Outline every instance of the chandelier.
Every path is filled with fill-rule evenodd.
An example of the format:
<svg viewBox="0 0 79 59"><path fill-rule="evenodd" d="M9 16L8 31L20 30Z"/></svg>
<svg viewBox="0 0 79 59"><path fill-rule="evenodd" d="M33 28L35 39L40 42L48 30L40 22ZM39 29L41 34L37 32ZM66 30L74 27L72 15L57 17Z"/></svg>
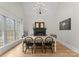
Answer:
<svg viewBox="0 0 79 59"><path fill-rule="evenodd" d="M35 13L39 15L46 13L47 13L47 9L45 4L41 2L38 2L38 4L37 2L33 8Z"/></svg>

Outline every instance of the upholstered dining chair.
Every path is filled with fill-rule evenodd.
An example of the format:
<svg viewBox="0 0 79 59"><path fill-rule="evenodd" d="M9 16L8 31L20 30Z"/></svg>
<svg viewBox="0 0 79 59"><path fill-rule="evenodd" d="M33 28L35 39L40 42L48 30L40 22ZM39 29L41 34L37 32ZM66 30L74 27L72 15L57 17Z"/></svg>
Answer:
<svg viewBox="0 0 79 59"><path fill-rule="evenodd" d="M25 39L26 43L26 47L25 54L27 50L27 49L31 49L33 54L34 42L32 37L26 37L26 41Z"/></svg>
<svg viewBox="0 0 79 59"><path fill-rule="evenodd" d="M41 49L41 50L43 54L43 38L41 37L36 37L34 41L35 47L35 54L37 49Z"/></svg>
<svg viewBox="0 0 79 59"><path fill-rule="evenodd" d="M51 36L47 36L45 39L45 42L42 44L44 44L45 54L47 50L47 49L51 49L51 50L53 54L54 48L54 42L52 37Z"/></svg>

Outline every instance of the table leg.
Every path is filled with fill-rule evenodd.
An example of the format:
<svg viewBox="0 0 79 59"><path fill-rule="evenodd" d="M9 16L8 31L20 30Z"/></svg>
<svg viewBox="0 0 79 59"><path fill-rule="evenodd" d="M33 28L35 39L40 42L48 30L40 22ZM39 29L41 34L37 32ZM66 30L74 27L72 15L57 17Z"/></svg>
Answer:
<svg viewBox="0 0 79 59"><path fill-rule="evenodd" d="M54 50L56 53L56 40L54 46Z"/></svg>

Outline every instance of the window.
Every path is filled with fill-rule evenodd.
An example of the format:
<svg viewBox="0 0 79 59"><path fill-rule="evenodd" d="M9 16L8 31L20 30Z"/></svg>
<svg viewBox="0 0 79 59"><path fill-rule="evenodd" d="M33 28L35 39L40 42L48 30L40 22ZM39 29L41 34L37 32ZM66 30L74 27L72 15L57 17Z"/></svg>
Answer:
<svg viewBox="0 0 79 59"><path fill-rule="evenodd" d="M20 37L22 37L23 33L23 22L24 21L20 20L20 35L21 33Z"/></svg>
<svg viewBox="0 0 79 59"><path fill-rule="evenodd" d="M18 21L15 21L15 28L16 36L16 40L20 38L19 37L20 32L18 31L20 31L19 28L20 30L19 26L20 26Z"/></svg>
<svg viewBox="0 0 79 59"><path fill-rule="evenodd" d="M0 15L0 47L5 46L5 45L14 41L21 38L23 34L23 21L21 20L18 21L16 18L15 20L5 16Z"/></svg>
<svg viewBox="0 0 79 59"><path fill-rule="evenodd" d="M2 30L3 26L2 28L3 22L2 16L0 16L0 47L3 46L3 42L2 35Z"/></svg>
<svg viewBox="0 0 79 59"><path fill-rule="evenodd" d="M16 40L22 37L23 33L23 21L20 20L18 21L19 20L15 21L15 26L16 36Z"/></svg>
<svg viewBox="0 0 79 59"><path fill-rule="evenodd" d="M7 43L9 43L13 41L15 36L14 35L15 31L14 33L14 20L10 18L6 18L6 27L7 39Z"/></svg>

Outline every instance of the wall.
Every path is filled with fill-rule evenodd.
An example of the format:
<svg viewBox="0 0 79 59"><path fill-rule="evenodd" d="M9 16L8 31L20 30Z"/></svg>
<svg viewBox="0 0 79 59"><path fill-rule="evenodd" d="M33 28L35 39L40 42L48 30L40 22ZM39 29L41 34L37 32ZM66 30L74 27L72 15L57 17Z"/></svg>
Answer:
<svg viewBox="0 0 79 59"><path fill-rule="evenodd" d="M14 18L18 18L19 20L19 18L23 19L24 18L24 14L21 3L13 2L0 2L0 14L6 15L8 17Z"/></svg>
<svg viewBox="0 0 79 59"><path fill-rule="evenodd" d="M0 2L0 15L4 15L10 18L18 20L20 19L24 20L24 14L23 10L22 5L21 3L13 2L8 3L10 2ZM18 44L22 42L22 40L20 39L15 41L14 41L4 46L0 47L0 55L1 55L7 51L8 50L14 47Z"/></svg>
<svg viewBox="0 0 79 59"><path fill-rule="evenodd" d="M71 49L79 53L79 44L78 46L79 42L79 26L78 28L79 22L79 3L73 2L75 3L63 2L64 3L59 3L59 4L56 17L56 22L57 30L56 28L57 32L56 30L59 41ZM59 22L68 18L71 18L71 30L59 30Z"/></svg>
<svg viewBox="0 0 79 59"><path fill-rule="evenodd" d="M33 25L35 21L40 21L40 20L45 22L46 23L47 33L47 34L50 33L55 33L56 28L54 27L56 27L55 20L55 16L56 10L58 3L57 2L47 3L43 3L47 6L44 6L48 9L47 13L40 15L41 16L36 15L33 9L36 3L34 1L33 3L31 2L28 3L27 2L23 3L23 4L25 12L26 20L24 20L25 24L24 26L25 28L29 33L29 34L33 34ZM51 28L51 26L52 26L52 27Z"/></svg>

